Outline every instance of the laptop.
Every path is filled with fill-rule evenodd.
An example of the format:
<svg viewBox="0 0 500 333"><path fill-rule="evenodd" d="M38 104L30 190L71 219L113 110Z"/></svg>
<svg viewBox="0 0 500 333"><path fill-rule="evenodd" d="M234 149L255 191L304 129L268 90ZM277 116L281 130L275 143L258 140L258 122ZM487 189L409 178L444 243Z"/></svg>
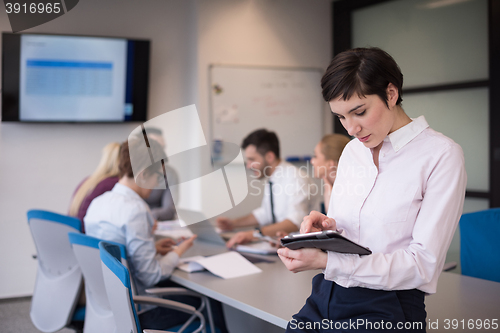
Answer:
<svg viewBox="0 0 500 333"><path fill-rule="evenodd" d="M203 213L195 211L185 210L179 209L178 211L180 216L186 217L187 220L199 220L200 222L195 223L187 225L187 227L192 233L198 235L197 239L206 242L225 246L226 242L224 240L217 232L214 226L205 217Z"/></svg>
<svg viewBox="0 0 500 333"><path fill-rule="evenodd" d="M192 224L186 226L192 233L197 235L199 240L219 245L226 245L226 242L220 234L216 230L215 226L212 225L209 220L205 219L204 215L200 212L184 210L180 210L180 216L186 216L190 221L195 219L202 221ZM252 243L236 246L235 250L239 252L243 252L255 254L274 254L278 251L266 241L261 241Z"/></svg>

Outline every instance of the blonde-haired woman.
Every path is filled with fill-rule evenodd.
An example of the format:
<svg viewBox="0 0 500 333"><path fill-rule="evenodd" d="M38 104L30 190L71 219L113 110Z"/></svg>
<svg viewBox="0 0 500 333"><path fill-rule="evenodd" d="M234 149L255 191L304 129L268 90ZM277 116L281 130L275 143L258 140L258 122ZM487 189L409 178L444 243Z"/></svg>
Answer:
<svg viewBox="0 0 500 333"><path fill-rule="evenodd" d="M118 171L120 144L115 142L106 145L103 149L101 159L94 173L82 181L77 188L72 199L69 210L69 215L77 217L82 221L82 229L83 227L83 219L92 200L104 193L111 190L118 181Z"/></svg>
<svg viewBox="0 0 500 333"><path fill-rule="evenodd" d="M328 211L331 194L334 181L335 181L337 168L340 157L344 148L350 140L350 138L341 134L329 134L324 136L314 149L314 156L311 161L314 168L314 176L323 180L324 214Z"/></svg>

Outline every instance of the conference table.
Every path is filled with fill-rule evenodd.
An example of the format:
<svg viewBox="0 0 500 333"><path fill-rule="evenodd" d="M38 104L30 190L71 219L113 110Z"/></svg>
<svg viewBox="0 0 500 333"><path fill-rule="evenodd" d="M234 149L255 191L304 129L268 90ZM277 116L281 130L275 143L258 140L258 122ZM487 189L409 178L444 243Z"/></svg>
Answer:
<svg viewBox="0 0 500 333"><path fill-rule="evenodd" d="M189 273L176 269L170 279L181 285L280 327L285 328L292 316L300 310L311 291L311 279L321 271L310 271L295 273L289 272L276 255L265 257L275 262L261 262L256 264L263 272L231 279L222 279L207 271L193 273ZM500 283L464 276L458 274L443 272L440 277L436 294L427 296L425 301L427 313L427 331L480 332L500 332ZM207 256L222 253L227 251L226 247L200 241L196 241L192 248L185 253L184 257L199 255ZM490 329L484 329L487 318ZM495 321L498 325L495 330L492 325Z"/></svg>

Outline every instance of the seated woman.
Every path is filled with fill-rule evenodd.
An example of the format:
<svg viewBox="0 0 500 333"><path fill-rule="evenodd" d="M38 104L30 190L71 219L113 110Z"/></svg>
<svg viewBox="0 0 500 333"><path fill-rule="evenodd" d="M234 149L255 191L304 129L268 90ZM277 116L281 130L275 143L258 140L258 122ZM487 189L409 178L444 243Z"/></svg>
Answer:
<svg viewBox="0 0 500 333"><path fill-rule="evenodd" d="M112 189L119 179L118 176L119 153L120 145L119 143L114 142L108 144L103 148L100 162L93 174L83 180L78 186L73 195L69 210L69 215L79 218L82 223L82 231L84 232L83 218L86 214L88 208L93 199Z"/></svg>
<svg viewBox="0 0 500 333"><path fill-rule="evenodd" d="M350 138L341 134L329 134L324 136L314 149L314 156L311 161L314 168L314 176L323 180L323 192L324 200L322 206L322 213L325 214L328 210L331 193L334 181L335 181L337 168L340 157L344 148L350 140Z"/></svg>

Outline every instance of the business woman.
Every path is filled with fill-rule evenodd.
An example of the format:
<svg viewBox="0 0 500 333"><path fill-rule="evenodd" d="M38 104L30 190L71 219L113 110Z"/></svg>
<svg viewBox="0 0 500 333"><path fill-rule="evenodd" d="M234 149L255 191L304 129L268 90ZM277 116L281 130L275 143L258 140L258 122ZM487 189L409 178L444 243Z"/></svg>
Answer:
<svg viewBox="0 0 500 333"><path fill-rule="evenodd" d="M333 186L328 217L316 211L305 217L301 225L301 233L325 230L336 230L348 238L371 249L372 254L364 256L326 252L316 249L302 249L293 251L286 248L278 249L279 256L289 270L296 272L313 269L322 269L323 273L317 275L313 280L312 292L305 305L288 324L287 332L353 331L358 332L396 331L401 332L425 332L425 313L424 296L436 292L437 281L444 264L446 254L462 211L466 182L463 153L461 147L449 138L431 129L423 116L411 120L402 109L402 96L403 75L392 57L378 48L364 48L350 50L339 54L333 59L322 79L323 96L350 135L356 137L346 147L340 159L335 182Z"/></svg>

